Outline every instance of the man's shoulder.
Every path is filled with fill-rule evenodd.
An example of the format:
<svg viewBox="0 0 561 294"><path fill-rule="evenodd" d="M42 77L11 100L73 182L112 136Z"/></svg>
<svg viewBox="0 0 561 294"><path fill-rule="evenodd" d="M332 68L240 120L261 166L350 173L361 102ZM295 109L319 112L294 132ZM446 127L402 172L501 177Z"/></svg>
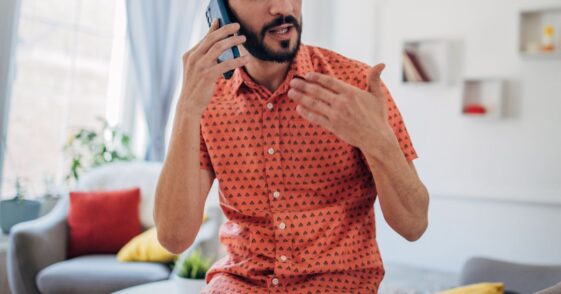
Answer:
<svg viewBox="0 0 561 294"><path fill-rule="evenodd" d="M367 88L368 71L371 67L369 65L363 62L343 55L335 51L317 46L313 46L307 45L306 47L309 53L315 71L329 75L363 89Z"/></svg>
<svg viewBox="0 0 561 294"><path fill-rule="evenodd" d="M343 63L351 65L358 67L368 68L369 66L365 63L356 59L351 58L343 55L335 51L319 46L308 45L304 45L307 49L311 57L321 58L329 62L334 63Z"/></svg>

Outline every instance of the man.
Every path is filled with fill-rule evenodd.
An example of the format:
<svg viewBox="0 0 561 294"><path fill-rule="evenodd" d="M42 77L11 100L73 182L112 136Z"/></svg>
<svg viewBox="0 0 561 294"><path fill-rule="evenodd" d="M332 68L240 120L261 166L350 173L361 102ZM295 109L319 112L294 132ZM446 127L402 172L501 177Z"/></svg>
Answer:
<svg viewBox="0 0 561 294"><path fill-rule="evenodd" d="M172 252L180 253L191 245L200 227L205 201L212 182L217 177L220 187L220 204L228 221L220 229L220 239L228 254L216 262L207 273L205 293L376 293L385 272L376 239L373 203L378 196L385 220L398 233L410 241L418 240L427 228L428 192L416 173L412 160L417 157L398 109L380 77L384 64L379 64L373 68L325 49L300 44L302 24L301 0L229 0L229 7L237 23L218 28L215 21L206 37L185 55L183 88L176 112L172 138L156 192L155 216L160 243ZM216 59L227 48L241 44L242 57L218 64ZM234 76L226 81L221 74L235 68Z"/></svg>

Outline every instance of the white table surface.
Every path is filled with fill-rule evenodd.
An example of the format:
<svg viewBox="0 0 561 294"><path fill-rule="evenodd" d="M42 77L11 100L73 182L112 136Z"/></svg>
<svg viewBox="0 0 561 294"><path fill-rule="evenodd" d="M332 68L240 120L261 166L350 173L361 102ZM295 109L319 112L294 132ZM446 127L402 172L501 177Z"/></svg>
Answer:
<svg viewBox="0 0 561 294"><path fill-rule="evenodd" d="M144 284L131 287L112 293L117 294L152 294L156 293L175 294L199 294L200 290L196 289L189 289L189 286L177 280L171 279L167 280Z"/></svg>

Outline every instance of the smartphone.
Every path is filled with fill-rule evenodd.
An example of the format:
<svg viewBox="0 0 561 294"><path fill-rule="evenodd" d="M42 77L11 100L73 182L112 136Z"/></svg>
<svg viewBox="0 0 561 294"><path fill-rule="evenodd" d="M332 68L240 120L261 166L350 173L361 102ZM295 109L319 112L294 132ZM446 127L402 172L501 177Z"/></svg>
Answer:
<svg viewBox="0 0 561 294"><path fill-rule="evenodd" d="M206 17L209 27L210 27L214 19L219 19L219 27L229 24L231 22L231 18L229 12L228 7L225 2L227 0L210 0L208 7L206 11ZM238 47L234 46L227 50L221 55L219 56L218 61L220 63L228 60L233 59L240 57L240 53ZM224 78L228 80L233 76L234 70L229 71L224 73Z"/></svg>

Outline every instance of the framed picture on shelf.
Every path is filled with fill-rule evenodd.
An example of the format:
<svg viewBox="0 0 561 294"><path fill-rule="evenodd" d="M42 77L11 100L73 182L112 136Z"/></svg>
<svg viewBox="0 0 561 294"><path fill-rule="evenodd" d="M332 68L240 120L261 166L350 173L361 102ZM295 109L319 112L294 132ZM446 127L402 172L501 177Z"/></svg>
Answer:
<svg viewBox="0 0 561 294"><path fill-rule="evenodd" d="M450 72L450 43L446 40L410 40L404 42L402 47L401 58L402 63L401 72L401 80L403 84L410 85L445 85L449 84L450 80L449 76Z"/></svg>

